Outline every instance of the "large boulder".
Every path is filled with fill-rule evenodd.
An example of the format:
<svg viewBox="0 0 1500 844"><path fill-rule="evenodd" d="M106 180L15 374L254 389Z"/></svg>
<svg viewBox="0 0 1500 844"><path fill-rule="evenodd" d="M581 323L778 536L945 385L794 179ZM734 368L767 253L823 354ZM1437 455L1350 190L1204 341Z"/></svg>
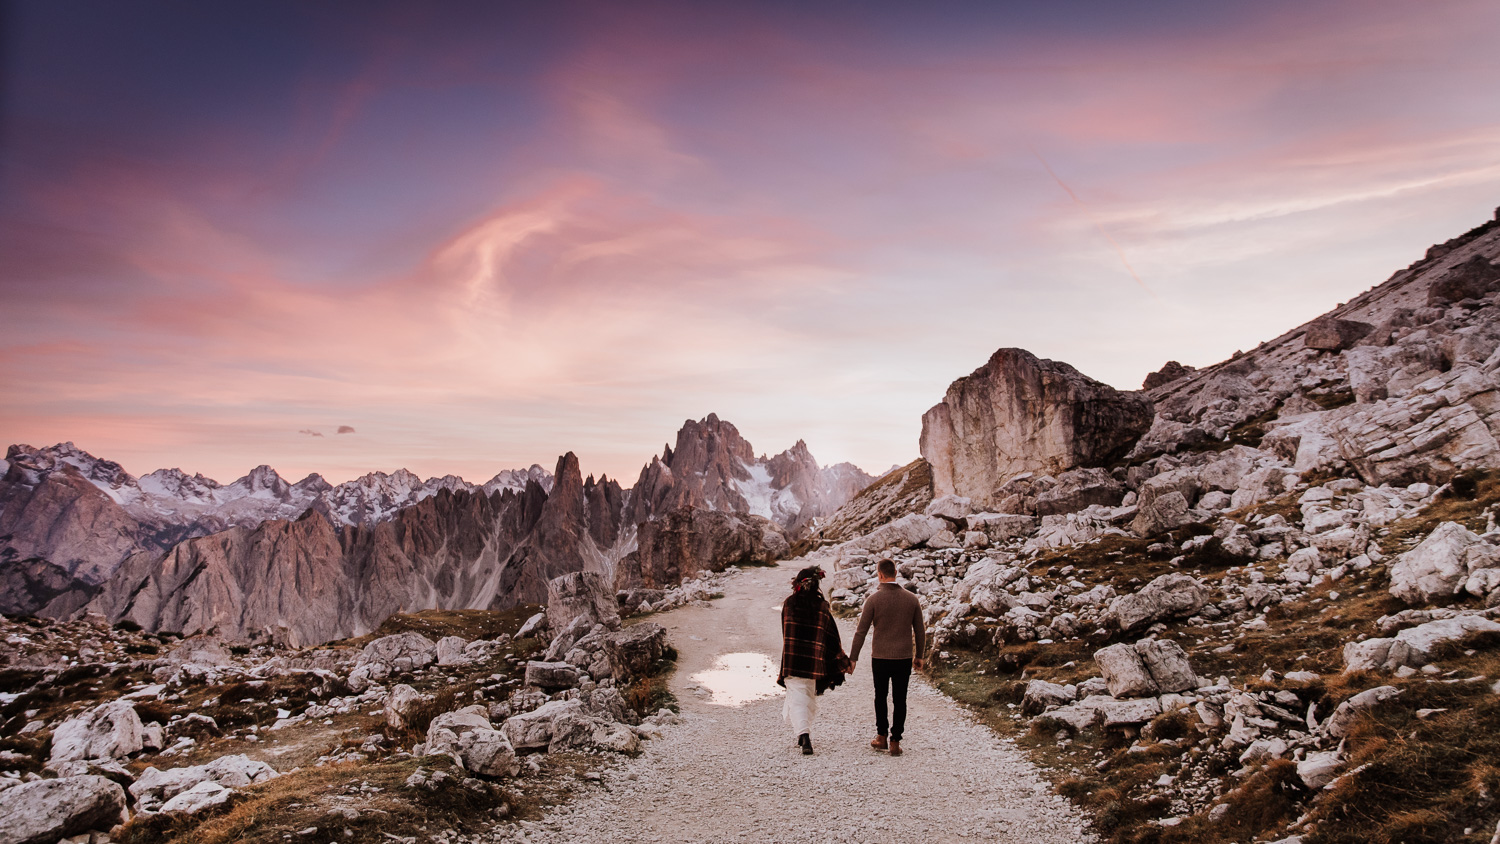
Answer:
<svg viewBox="0 0 1500 844"><path fill-rule="evenodd" d="M1390 638L1377 638L1347 643L1344 649L1345 670L1394 670L1403 666L1419 667L1432 661L1440 645L1460 641L1472 633L1500 632L1500 623L1478 615L1462 615L1451 618L1436 620L1404 630Z"/></svg>
<svg viewBox="0 0 1500 844"><path fill-rule="evenodd" d="M555 631L565 630L579 618L586 618L593 624L601 624L612 629L619 628L620 620L614 591L600 574L593 572L573 572L549 580L547 586L547 614L548 626Z"/></svg>
<svg viewBox="0 0 1500 844"><path fill-rule="evenodd" d="M54 779L43 779L10 787L0 792L0 816L5 817L0 829L0 844L53 844L63 838L95 830L106 830L123 821L126 803L125 792L118 783L101 776L84 775Z"/></svg>
<svg viewBox="0 0 1500 844"><path fill-rule="evenodd" d="M528 661L525 670L525 685L548 691L554 691L578 687L581 677L578 668L566 662Z"/></svg>
<svg viewBox="0 0 1500 844"><path fill-rule="evenodd" d="M1028 715L1040 714L1049 709L1071 704L1077 699L1077 688L1073 685L1061 685L1042 680L1034 679L1028 682L1022 701L1022 713Z"/></svg>
<svg viewBox="0 0 1500 844"><path fill-rule="evenodd" d="M1311 349L1336 352L1349 348L1374 330L1374 326L1363 322L1326 317L1315 320L1309 324L1304 335L1304 345Z"/></svg>
<svg viewBox="0 0 1500 844"><path fill-rule="evenodd" d="M922 456L932 465L934 496L954 494L971 498L977 506L995 507L994 493L1011 477L1027 472L1055 474L1078 467L1103 466L1126 454L1153 422L1153 401L1142 393L1125 393L1089 378L1065 363L1039 359L1025 350L1011 348L998 350L983 367L951 384L943 401L925 413L920 444Z"/></svg>
<svg viewBox="0 0 1500 844"><path fill-rule="evenodd" d="M614 679L618 682L626 682L652 673L658 661L664 657L668 646L666 630L661 625L651 622L633 625L604 637L604 649L613 668Z"/></svg>
<svg viewBox="0 0 1500 844"><path fill-rule="evenodd" d="M1004 542L1015 538L1027 536L1036 531L1038 523L1036 518L1029 515L1001 513L980 513L969 516L966 521L970 530L983 532L991 543Z"/></svg>
<svg viewBox="0 0 1500 844"><path fill-rule="evenodd" d="M391 690L385 706L385 714L388 725L394 729L400 729L405 726L408 717L416 707L427 699L408 684L397 684Z"/></svg>
<svg viewBox="0 0 1500 844"><path fill-rule="evenodd" d="M1106 471L1100 468L1070 470L1058 476L1056 485L1038 495L1035 502L1035 512L1042 517L1076 512L1095 505L1114 507L1119 505L1126 494L1126 488Z"/></svg>
<svg viewBox="0 0 1500 844"><path fill-rule="evenodd" d="M1168 640L1146 639L1133 644L1121 643L1104 648L1095 653L1095 660L1099 666L1110 695L1116 698L1126 698L1186 691L1197 687L1198 681L1182 648L1175 642Z"/></svg>
<svg viewBox="0 0 1500 844"><path fill-rule="evenodd" d="M1132 531L1142 537L1150 537L1192 523L1194 519L1190 512L1187 500L1180 491L1174 490L1154 498L1148 503L1139 506L1136 517L1132 521L1130 526Z"/></svg>
<svg viewBox="0 0 1500 844"><path fill-rule="evenodd" d="M546 748L552 741L555 722L564 715L583 712L583 704L577 700L558 700L549 702L531 711L515 715L505 720L501 728L513 746L519 750L532 750Z"/></svg>
<svg viewBox="0 0 1500 844"><path fill-rule="evenodd" d="M116 700L91 709L65 720L53 733L50 765L74 761L120 759L143 750L143 725L130 701Z"/></svg>
<svg viewBox="0 0 1500 844"><path fill-rule="evenodd" d="M441 666L460 665L468 663L470 659L465 650L468 642L460 637L448 636L442 638L436 643L435 654L437 664Z"/></svg>
<svg viewBox="0 0 1500 844"><path fill-rule="evenodd" d="M639 738L629 726L582 712L576 711L563 714L554 719L551 729L551 739L548 745L548 753L571 751L606 751L622 753L633 753L639 750Z"/></svg>
<svg viewBox="0 0 1500 844"><path fill-rule="evenodd" d="M1326 429L1342 459L1348 462L1365 482L1373 486L1384 484L1406 485L1415 482L1444 483L1461 470L1500 467L1500 445L1495 432L1500 429L1500 373L1483 367L1464 365L1418 384L1402 396L1330 412Z"/></svg>
<svg viewBox="0 0 1500 844"><path fill-rule="evenodd" d="M211 782L224 788L239 788L278 777L278 772L267 763L251 759L241 753L222 757L206 764L165 770L148 767L128 789L136 799L138 808L143 811L158 811L166 802L204 782Z"/></svg>
<svg viewBox="0 0 1500 844"><path fill-rule="evenodd" d="M912 513L890 522L863 536L846 543L843 547L851 551L866 551L875 552L891 548L907 549L926 542L940 533L949 529L949 522L941 517Z"/></svg>
<svg viewBox="0 0 1500 844"><path fill-rule="evenodd" d="M379 638L366 645L357 659L355 667L348 677L348 683L354 691L361 692L373 683L382 682L392 676L417 670L433 664L437 658L436 644L421 634L409 631Z"/></svg>
<svg viewBox="0 0 1500 844"><path fill-rule="evenodd" d="M1391 569L1391 594L1410 604L1449 600L1463 591L1470 574L1478 570L1494 568L1500 565L1500 549L1490 545L1460 524L1446 521L1434 530L1414 548L1400 556Z"/></svg>
<svg viewBox="0 0 1500 844"><path fill-rule="evenodd" d="M487 728L468 730L459 736L458 753L462 766L470 772L486 776L499 777L513 777L520 773L520 762L514 749L504 731Z"/></svg>
<svg viewBox="0 0 1500 844"><path fill-rule="evenodd" d="M1159 576L1134 593L1118 596L1111 601L1104 618L1122 631L1130 631L1164 619L1193 614L1208 602L1210 591L1208 586L1186 574L1170 573Z"/></svg>

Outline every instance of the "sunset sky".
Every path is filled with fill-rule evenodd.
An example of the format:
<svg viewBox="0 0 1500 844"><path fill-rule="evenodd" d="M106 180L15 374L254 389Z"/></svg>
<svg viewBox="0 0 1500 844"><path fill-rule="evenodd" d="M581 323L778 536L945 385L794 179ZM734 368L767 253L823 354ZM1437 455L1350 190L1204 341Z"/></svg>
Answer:
<svg viewBox="0 0 1500 844"><path fill-rule="evenodd" d="M36 2L6 3L0 22L0 439L39 446L69 440L138 474L170 465L229 481L266 462L292 480L315 471L336 482L376 469L459 474L473 481L575 450L586 471L633 479L685 419L717 411L762 451L777 452L804 438L820 462L852 461L875 474L916 457L921 414L1000 346L1020 346L1128 390L1169 358L1202 367L1275 336L1380 282L1438 243L1492 217L1500 193L1500 2L1431 2L639 3Z"/></svg>

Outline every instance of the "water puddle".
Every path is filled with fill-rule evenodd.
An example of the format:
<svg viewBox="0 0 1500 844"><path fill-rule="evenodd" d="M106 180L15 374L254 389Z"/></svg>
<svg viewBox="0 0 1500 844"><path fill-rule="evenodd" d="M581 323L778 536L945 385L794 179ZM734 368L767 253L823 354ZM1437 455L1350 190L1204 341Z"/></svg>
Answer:
<svg viewBox="0 0 1500 844"><path fill-rule="evenodd" d="M758 700L779 695L783 690L775 682L777 667L770 657L760 653L745 652L726 654L718 657L711 669L691 675L690 679L710 694L707 703L726 706L739 706Z"/></svg>

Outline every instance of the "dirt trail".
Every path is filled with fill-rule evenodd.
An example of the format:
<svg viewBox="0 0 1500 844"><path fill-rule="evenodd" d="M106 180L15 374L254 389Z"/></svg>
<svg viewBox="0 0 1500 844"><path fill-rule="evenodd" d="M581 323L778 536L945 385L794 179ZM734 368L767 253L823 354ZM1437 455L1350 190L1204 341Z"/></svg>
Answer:
<svg viewBox="0 0 1500 844"><path fill-rule="evenodd" d="M802 756L781 716L783 697L774 683L774 665L780 654L779 606L796 566L744 570L729 579L724 598L707 607L685 607L659 616L680 656L671 686L681 703L684 722L649 743L642 755L604 773L604 786L497 840L540 842L893 842L947 842L992 841L1040 844L1087 841L1082 819L1067 802L1051 794L1021 753L972 720L957 705L914 676L903 756L895 759L867 747L874 730L868 649L847 684L822 696L812 732L816 755ZM757 688L770 696L739 705L715 703L711 688L723 696L727 677L743 692ZM750 670L705 677L725 655L742 655L734 661L769 666L758 680ZM849 648L854 622L844 621L845 647Z"/></svg>

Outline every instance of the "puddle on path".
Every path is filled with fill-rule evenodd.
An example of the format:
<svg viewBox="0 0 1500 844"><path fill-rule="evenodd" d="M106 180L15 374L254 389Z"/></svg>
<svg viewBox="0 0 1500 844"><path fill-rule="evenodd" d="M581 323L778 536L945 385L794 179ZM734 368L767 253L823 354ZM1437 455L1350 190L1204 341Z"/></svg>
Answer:
<svg viewBox="0 0 1500 844"><path fill-rule="evenodd" d="M709 693L708 703L726 706L739 706L758 700L779 695L783 690L775 682L777 667L770 657L760 653L743 652L726 654L718 657L711 669L691 675L690 679Z"/></svg>

